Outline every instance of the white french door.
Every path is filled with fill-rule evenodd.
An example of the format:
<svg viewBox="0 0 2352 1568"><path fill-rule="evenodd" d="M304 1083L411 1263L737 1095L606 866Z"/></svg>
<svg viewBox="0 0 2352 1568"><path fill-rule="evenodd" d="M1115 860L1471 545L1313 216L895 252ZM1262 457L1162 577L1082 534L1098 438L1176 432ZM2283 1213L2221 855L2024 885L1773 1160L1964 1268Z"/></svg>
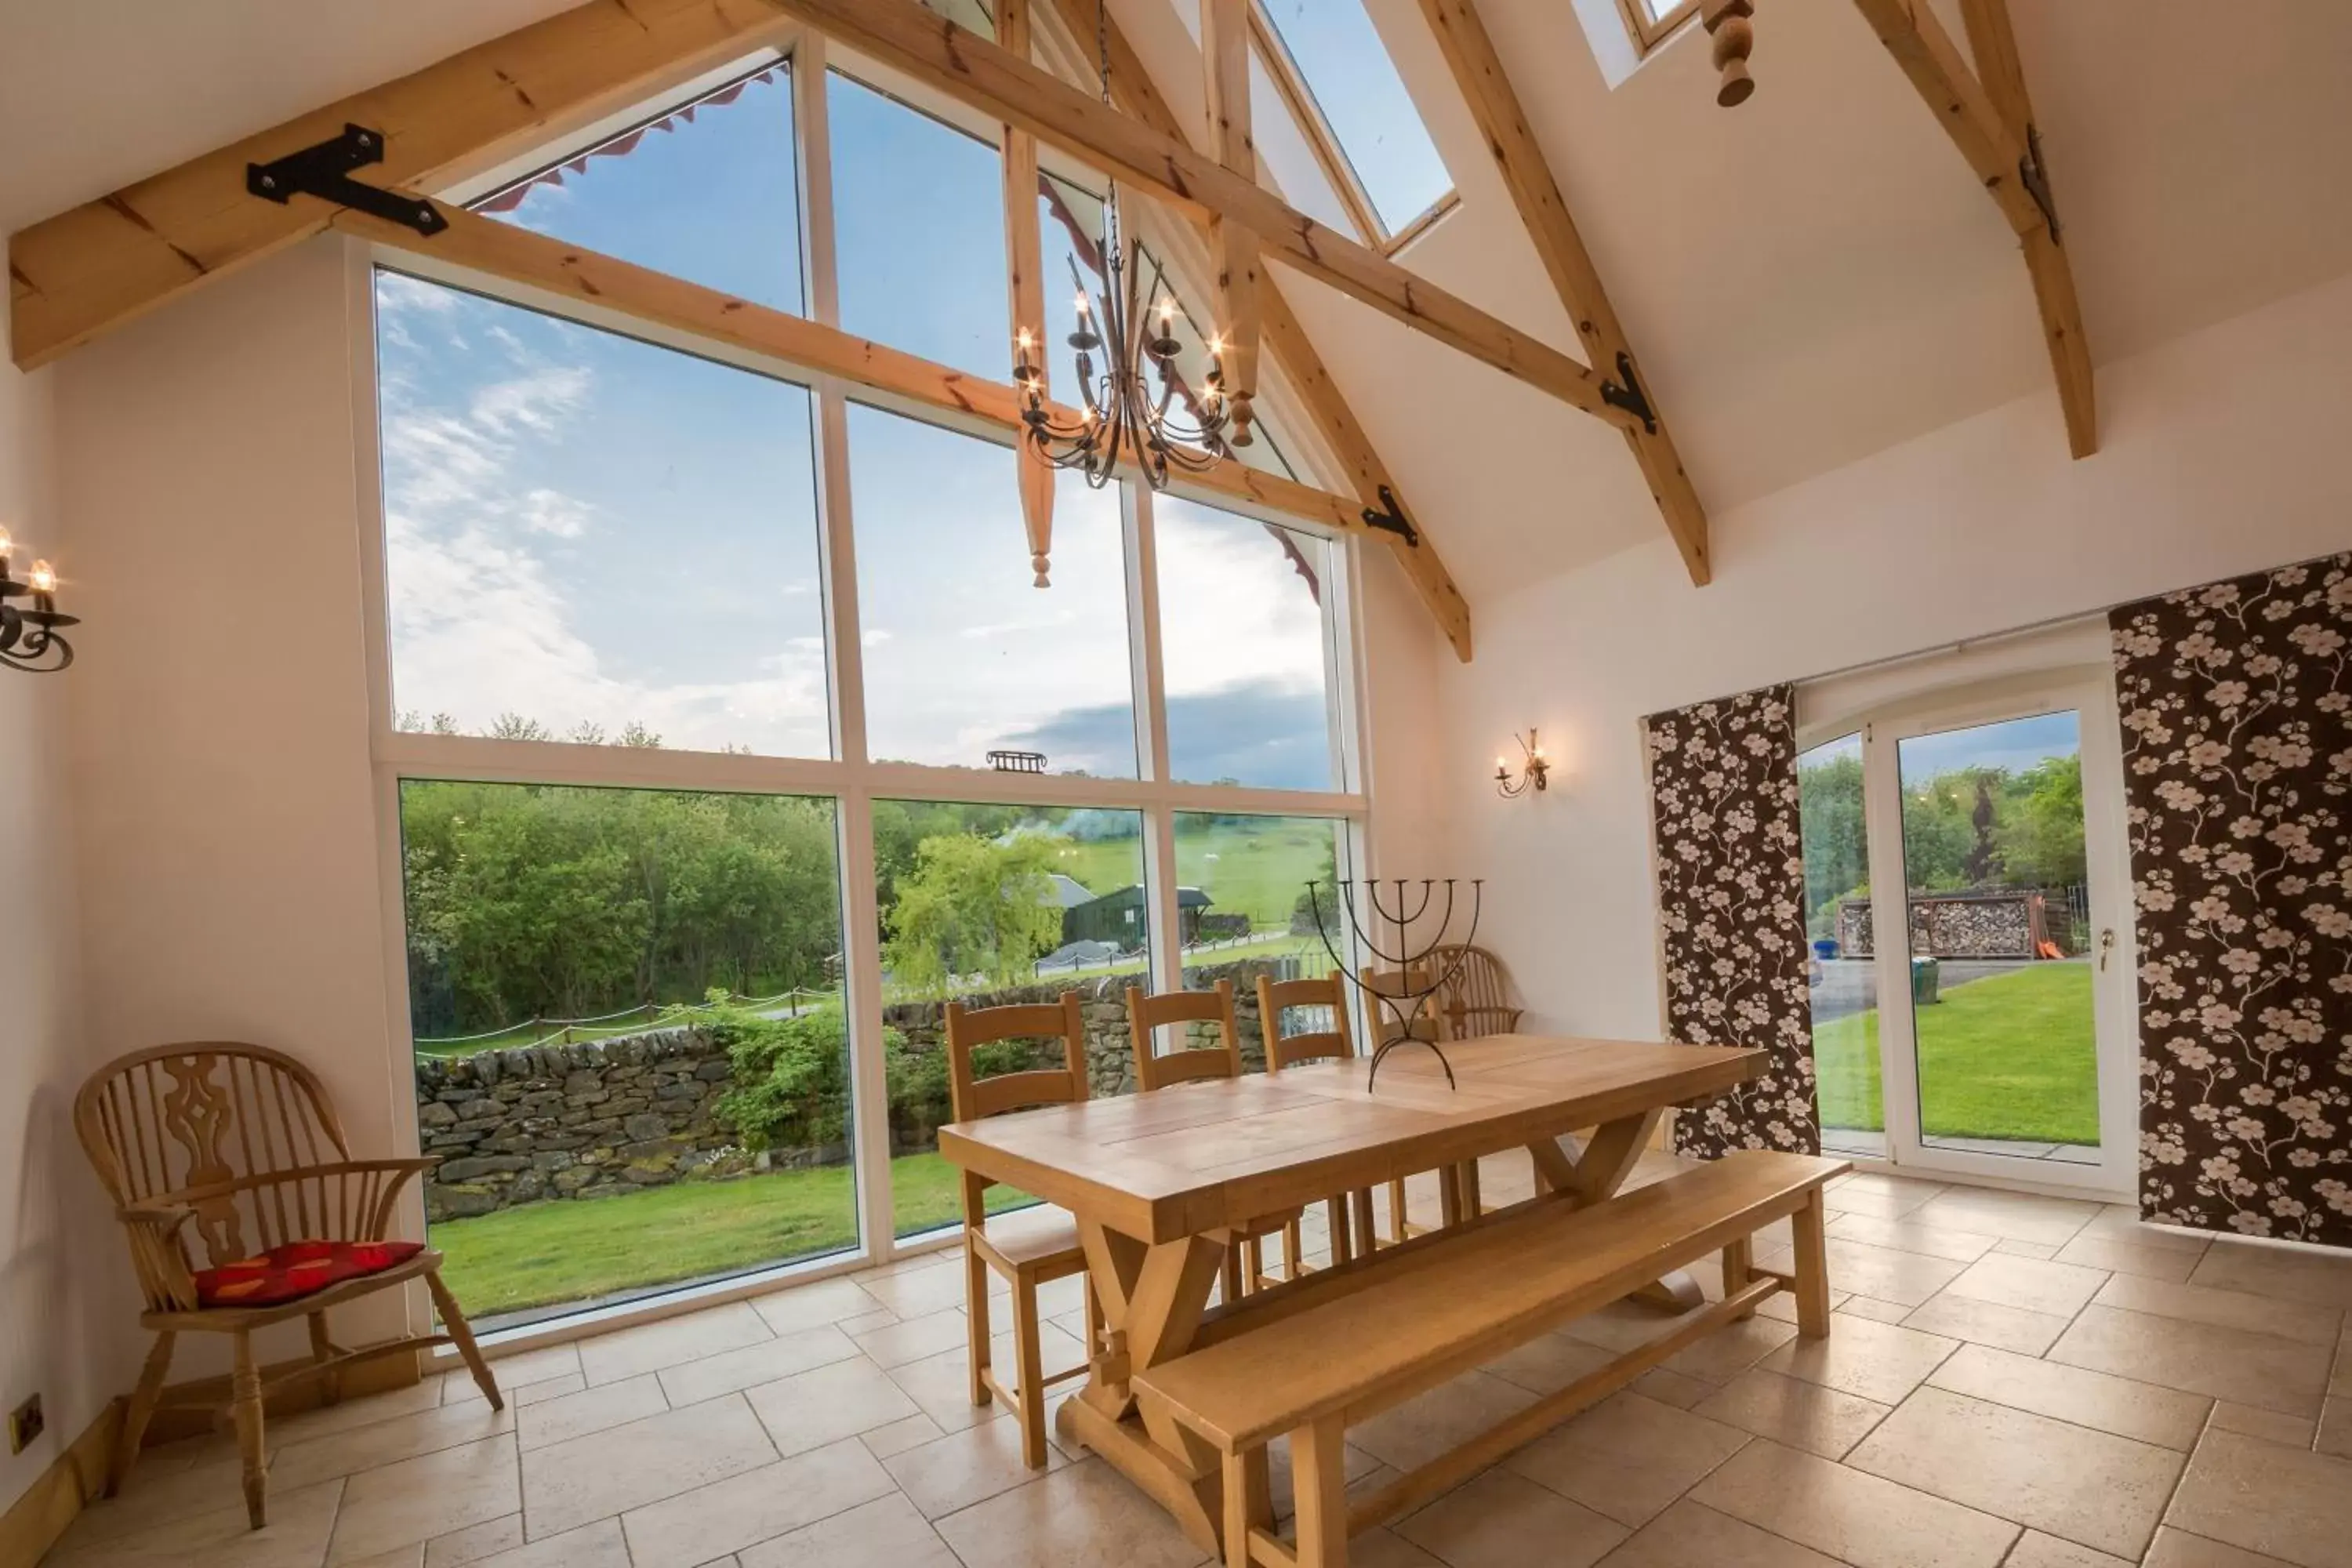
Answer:
<svg viewBox="0 0 2352 1568"><path fill-rule="evenodd" d="M1814 1037L1826 1147L1902 1169L2120 1195L2132 1188L2137 1159L2133 956L2119 738L2110 678L2090 668L1895 703L1843 722L1809 727L1800 774L1806 824Z"/></svg>

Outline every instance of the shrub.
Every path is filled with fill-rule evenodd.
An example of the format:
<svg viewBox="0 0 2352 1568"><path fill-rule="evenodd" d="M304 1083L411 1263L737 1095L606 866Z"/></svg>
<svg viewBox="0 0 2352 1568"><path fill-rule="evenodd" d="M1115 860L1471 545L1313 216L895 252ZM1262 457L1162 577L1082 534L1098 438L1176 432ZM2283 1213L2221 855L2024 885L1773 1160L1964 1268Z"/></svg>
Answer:
<svg viewBox="0 0 2352 1568"><path fill-rule="evenodd" d="M845 1141L851 1102L845 1016L839 1008L826 1007L794 1017L771 1018L738 1008L717 1007L703 1025L715 1043L726 1048L734 1070L734 1084L717 1104L717 1114L754 1151L821 1147ZM901 1031L885 1026L884 1048L890 1124L904 1139L919 1139L952 1118L945 1049L913 1047ZM980 1047L973 1052L975 1071L982 1079L1031 1067L1059 1066L1058 1046L1012 1040Z"/></svg>
<svg viewBox="0 0 2352 1568"><path fill-rule="evenodd" d="M838 1008L826 1007L793 1017L772 1018L738 1009L719 1008L711 1012L705 1026L713 1040L727 1050L734 1070L734 1086L719 1100L718 1114L754 1150L813 1147L839 1142L845 1137L850 1100L845 1016ZM894 1030L886 1034L886 1049L903 1048L903 1038Z"/></svg>
<svg viewBox="0 0 2352 1568"><path fill-rule="evenodd" d="M892 1124L903 1136L918 1140L953 1118L945 1048L915 1049L898 1030L886 1032L886 1074ZM972 1051L975 1076L982 1080L1004 1072L1060 1065L1058 1043L1038 1046L1016 1039L982 1045Z"/></svg>

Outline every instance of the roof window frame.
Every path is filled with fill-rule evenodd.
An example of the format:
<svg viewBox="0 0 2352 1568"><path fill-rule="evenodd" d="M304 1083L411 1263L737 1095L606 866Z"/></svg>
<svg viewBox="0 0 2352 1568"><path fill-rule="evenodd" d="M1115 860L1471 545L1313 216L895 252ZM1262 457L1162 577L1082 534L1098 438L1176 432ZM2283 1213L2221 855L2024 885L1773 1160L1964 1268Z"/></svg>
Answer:
<svg viewBox="0 0 2352 1568"><path fill-rule="evenodd" d="M1645 57L1658 49L1698 13L1698 0L1680 0L1667 8L1664 16L1655 19L1651 16L1649 0L1616 0L1639 54Z"/></svg>

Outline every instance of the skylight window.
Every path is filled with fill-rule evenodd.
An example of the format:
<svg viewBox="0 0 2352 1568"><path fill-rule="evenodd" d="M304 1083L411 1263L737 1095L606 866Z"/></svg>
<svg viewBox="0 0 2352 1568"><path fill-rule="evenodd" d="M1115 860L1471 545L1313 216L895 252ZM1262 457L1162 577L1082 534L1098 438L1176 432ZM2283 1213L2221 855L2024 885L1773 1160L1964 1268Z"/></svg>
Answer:
<svg viewBox="0 0 2352 1568"><path fill-rule="evenodd" d="M1258 0L1267 64L1311 136L1329 145L1339 166L1329 170L1343 199L1381 241L1406 235L1451 195L1454 182L1360 0Z"/></svg>
<svg viewBox="0 0 2352 1568"><path fill-rule="evenodd" d="M1618 0L1637 45L1645 53L1660 45L1696 11L1697 0Z"/></svg>

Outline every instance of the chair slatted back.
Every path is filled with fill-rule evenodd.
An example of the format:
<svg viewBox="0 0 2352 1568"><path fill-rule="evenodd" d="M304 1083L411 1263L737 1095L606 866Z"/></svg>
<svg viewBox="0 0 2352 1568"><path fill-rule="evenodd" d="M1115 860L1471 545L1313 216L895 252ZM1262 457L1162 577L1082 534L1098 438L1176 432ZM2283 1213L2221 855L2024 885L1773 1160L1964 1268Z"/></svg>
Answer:
<svg viewBox="0 0 2352 1568"><path fill-rule="evenodd" d="M1244 1070L1235 1011L1234 984L1228 978L1209 992L1177 991L1151 995L1132 985L1127 991L1136 1079L1142 1089L1154 1090L1184 1082L1241 1077ZM1205 1021L1218 1025L1220 1043L1213 1047L1180 1048L1162 1055L1154 1050L1153 1033L1161 1026Z"/></svg>
<svg viewBox="0 0 2352 1568"><path fill-rule="evenodd" d="M1426 962L1432 972L1444 977L1437 1000L1454 1039L1516 1031L1525 1010L1511 1002L1507 973L1496 957L1484 949L1466 945L1444 945L1433 950Z"/></svg>
<svg viewBox="0 0 2352 1568"><path fill-rule="evenodd" d="M1383 1041L1402 1024L1404 1034L1412 1038L1443 1041L1450 1037L1435 994L1423 995L1418 1006L1406 1006L1403 1000L1427 990L1430 972L1425 965L1416 964L1403 969L1384 971L1367 966L1360 973L1360 985L1368 993L1367 1019L1372 1033ZM1370 1000L1374 997L1394 999L1385 1004Z"/></svg>
<svg viewBox="0 0 2352 1568"><path fill-rule="evenodd" d="M1084 1024L1078 993L1066 992L1058 1004L1019 1005L973 1010L951 1000L945 1010L945 1036L950 1071L950 1109L957 1121L973 1121L1033 1107L1082 1102L1089 1098ZM1059 1068L1028 1068L978 1078L974 1053L980 1047L1013 1039L1059 1040L1063 1062ZM984 1193L995 1183L967 1171L961 1181L966 1224L979 1226L985 1219Z"/></svg>
<svg viewBox="0 0 2352 1568"><path fill-rule="evenodd" d="M205 1041L163 1046L121 1057L87 1081L75 1100L76 1131L99 1176L119 1207L182 1201L182 1195L220 1183L339 1163L351 1158L344 1132L319 1078L294 1058L265 1047ZM284 1243L321 1234L322 1215L310 1211L312 1193L299 1183L195 1199L194 1228L215 1265L246 1258Z"/></svg>
<svg viewBox="0 0 2352 1568"><path fill-rule="evenodd" d="M1262 974L1257 978L1256 985L1268 1071L1272 1072L1307 1061L1329 1058L1347 1059L1354 1055L1347 1011L1346 979L1342 972L1335 970L1326 978L1276 982ZM1286 1009L1328 1009L1332 1027L1285 1035L1282 1025Z"/></svg>

